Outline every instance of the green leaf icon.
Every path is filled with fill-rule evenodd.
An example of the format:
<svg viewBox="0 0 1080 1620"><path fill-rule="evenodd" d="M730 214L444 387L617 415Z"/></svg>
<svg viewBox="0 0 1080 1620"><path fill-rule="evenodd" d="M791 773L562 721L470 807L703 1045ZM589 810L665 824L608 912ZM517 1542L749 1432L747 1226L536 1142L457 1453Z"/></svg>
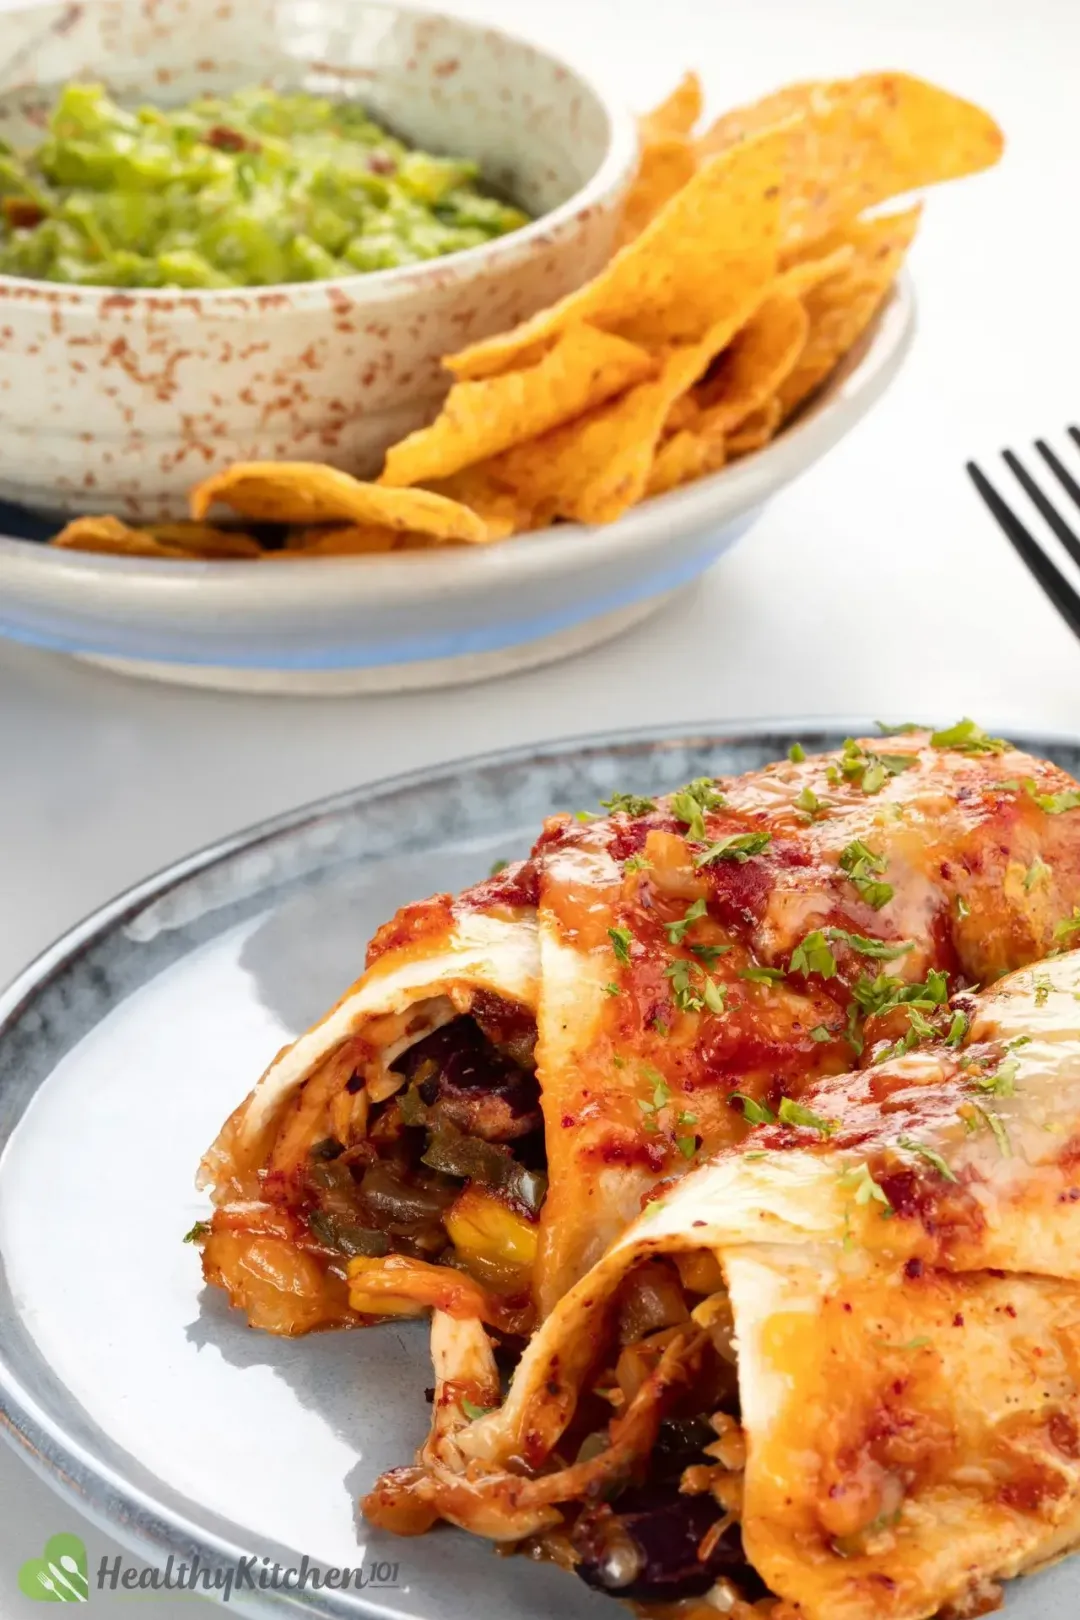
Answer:
<svg viewBox="0 0 1080 1620"><path fill-rule="evenodd" d="M73 1534L61 1533L50 1538L41 1556L26 1561L19 1570L19 1586L24 1595L37 1601L69 1603L88 1602L89 1590L87 1553L83 1541Z"/></svg>

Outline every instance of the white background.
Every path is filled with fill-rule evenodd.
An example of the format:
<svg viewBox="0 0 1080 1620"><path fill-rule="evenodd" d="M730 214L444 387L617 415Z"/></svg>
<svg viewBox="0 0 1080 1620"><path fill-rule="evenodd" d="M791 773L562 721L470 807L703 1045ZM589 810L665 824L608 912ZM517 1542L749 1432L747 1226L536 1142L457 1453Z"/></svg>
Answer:
<svg viewBox="0 0 1080 1620"><path fill-rule="evenodd" d="M549 670L436 696L326 701L224 698L130 683L55 656L0 645L0 979L8 978L70 923L149 871L245 823L358 781L480 749L619 725L795 714L954 718L965 712L994 725L1080 732L1080 648L1043 600L974 498L962 470L971 455L991 468L1002 445L1027 451L1039 433L1061 443L1064 424L1080 420L1080 145L1077 140L1080 10L1077 0L543 0L459 0L457 9L491 18L604 68L639 108L659 98L689 64L698 66L717 109L795 79L898 66L936 78L992 108L1009 135L1006 162L993 174L932 195L912 262L921 325L914 353L886 400L848 441L769 509L753 532L689 594L619 642ZM79 1523L7 1450L0 1452L0 1615L33 1613L16 1589L17 1566L57 1530ZM191 1599L153 1602L153 1620L191 1620ZM95 1613L127 1616L133 1600L95 1596ZM93 1529L86 1533L92 1561L113 1546Z"/></svg>

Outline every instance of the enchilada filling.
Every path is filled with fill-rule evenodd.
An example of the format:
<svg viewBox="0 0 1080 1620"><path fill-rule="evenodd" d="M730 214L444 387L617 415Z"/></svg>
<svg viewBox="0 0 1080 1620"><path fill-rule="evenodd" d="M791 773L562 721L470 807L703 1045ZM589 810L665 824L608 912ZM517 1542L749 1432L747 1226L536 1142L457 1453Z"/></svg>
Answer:
<svg viewBox="0 0 1080 1620"><path fill-rule="evenodd" d="M216 1210L203 1249L208 1280L222 1283L257 1325L286 1333L354 1322L370 1315L419 1314L426 1306L366 1296L362 1276L349 1288L358 1258L378 1262L395 1255L419 1268L450 1267L484 1291L488 1317L513 1330L524 1320L537 1241L537 1221L546 1190L544 1142L534 1061L535 1022L527 1010L491 995L477 996L468 1014L457 1015L439 999L419 1007L411 1030L378 1053L365 1043L349 1042L330 1055L278 1127L267 1162L232 1187L233 1198ZM444 1285L430 1279L434 1302L443 1300Z"/></svg>
<svg viewBox="0 0 1080 1620"><path fill-rule="evenodd" d="M603 1501L585 1500L566 1508L575 1573L591 1587L628 1601L655 1603L702 1597L722 1581L721 1593L729 1600L755 1601L767 1591L745 1556L739 1523L746 1448L741 1428L731 1317L715 1261L705 1255L686 1259L685 1273L699 1286L720 1280L721 1291L707 1298L684 1286L675 1267L664 1261L644 1263L625 1281L617 1301L615 1328L602 1375L583 1404L573 1434L603 1405L609 1422L586 1435L578 1447L578 1461L602 1456L611 1446L610 1427L641 1393L667 1353L678 1373L670 1388L655 1403L655 1439L625 1474L608 1480ZM712 1324L703 1330L694 1320L695 1310Z"/></svg>

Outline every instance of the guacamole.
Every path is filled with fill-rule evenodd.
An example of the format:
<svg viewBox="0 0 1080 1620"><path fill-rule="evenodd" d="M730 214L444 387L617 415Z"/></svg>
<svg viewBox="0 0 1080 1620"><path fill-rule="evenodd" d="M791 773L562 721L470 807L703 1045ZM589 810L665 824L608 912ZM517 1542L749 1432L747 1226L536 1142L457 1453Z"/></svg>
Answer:
<svg viewBox="0 0 1080 1620"><path fill-rule="evenodd" d="M419 263L484 243L526 224L527 215L484 191L475 162L413 150L375 123L357 104L251 87L224 98L202 98L178 109L120 108L98 84L72 84L62 92L51 114L45 139L30 153L18 153L0 144L0 273L41 280L105 287L230 288L319 280Z"/></svg>

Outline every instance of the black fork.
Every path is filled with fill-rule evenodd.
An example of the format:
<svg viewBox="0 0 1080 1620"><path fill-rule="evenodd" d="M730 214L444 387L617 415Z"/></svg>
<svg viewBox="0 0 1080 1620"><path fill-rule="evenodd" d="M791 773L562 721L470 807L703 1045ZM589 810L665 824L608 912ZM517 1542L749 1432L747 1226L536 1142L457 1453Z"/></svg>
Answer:
<svg viewBox="0 0 1080 1620"><path fill-rule="evenodd" d="M1075 634L1080 638L1080 597L1031 533L974 462L968 462L967 470L979 494L1025 565ZM1005 449L1002 459L1074 563L1080 568L1080 537L1014 453ZM1035 450L1080 514L1080 482L1045 441L1035 440ZM1066 431L1074 446L1080 451L1080 429L1071 424Z"/></svg>

